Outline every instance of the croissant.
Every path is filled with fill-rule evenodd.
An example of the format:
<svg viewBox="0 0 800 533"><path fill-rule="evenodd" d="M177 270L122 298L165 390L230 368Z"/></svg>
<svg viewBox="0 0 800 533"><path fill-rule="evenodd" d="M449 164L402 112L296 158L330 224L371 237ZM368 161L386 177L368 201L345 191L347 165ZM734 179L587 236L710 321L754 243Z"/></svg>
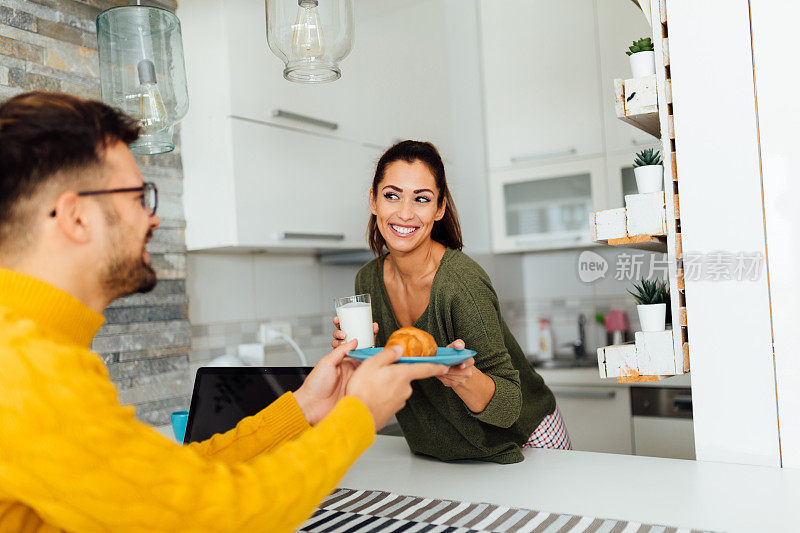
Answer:
<svg viewBox="0 0 800 533"><path fill-rule="evenodd" d="M404 348L403 356L408 357L431 357L436 355L437 349L437 344L433 336L423 330L413 327L403 327L392 333L386 343L386 347L397 345Z"/></svg>

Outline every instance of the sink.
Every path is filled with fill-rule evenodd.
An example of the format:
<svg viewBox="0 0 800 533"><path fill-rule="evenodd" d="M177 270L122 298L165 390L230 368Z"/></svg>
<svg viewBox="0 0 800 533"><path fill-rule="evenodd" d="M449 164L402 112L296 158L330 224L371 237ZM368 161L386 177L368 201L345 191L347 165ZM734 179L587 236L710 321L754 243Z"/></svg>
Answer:
<svg viewBox="0 0 800 533"><path fill-rule="evenodd" d="M531 358L528 359L533 367L539 369L560 369L597 367L597 362L596 358L584 357L578 358L570 356L566 357L558 357L548 360L539 360Z"/></svg>

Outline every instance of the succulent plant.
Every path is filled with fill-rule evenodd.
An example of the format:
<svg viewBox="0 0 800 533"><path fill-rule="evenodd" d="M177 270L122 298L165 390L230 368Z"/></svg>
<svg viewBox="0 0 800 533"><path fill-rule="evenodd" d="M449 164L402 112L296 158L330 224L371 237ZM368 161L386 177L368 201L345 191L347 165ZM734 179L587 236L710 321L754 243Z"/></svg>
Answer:
<svg viewBox="0 0 800 533"><path fill-rule="evenodd" d="M633 165L634 168L643 166L660 165L662 162L660 152L659 150L655 150L652 148L641 150L636 156Z"/></svg>
<svg viewBox="0 0 800 533"><path fill-rule="evenodd" d="M639 305L647 305L665 303L664 298L669 302L669 292L665 281L661 280L648 280L642 277L639 283L634 283L634 288L636 292L628 291L634 298Z"/></svg>
<svg viewBox="0 0 800 533"><path fill-rule="evenodd" d="M654 49L652 41L650 37L646 37L633 42L632 46L629 47L629 51L625 51L628 56L638 52L649 51L653 51Z"/></svg>

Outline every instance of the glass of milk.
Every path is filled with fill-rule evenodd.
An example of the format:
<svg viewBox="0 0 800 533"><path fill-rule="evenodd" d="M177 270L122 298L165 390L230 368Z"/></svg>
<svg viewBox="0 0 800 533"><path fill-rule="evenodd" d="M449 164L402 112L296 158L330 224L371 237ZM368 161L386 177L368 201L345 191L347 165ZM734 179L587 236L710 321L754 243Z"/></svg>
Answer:
<svg viewBox="0 0 800 533"><path fill-rule="evenodd" d="M339 328L347 334L346 343L354 339L358 339L357 349L370 348L374 347L374 336L370 294L362 294L360 295L338 298L335 299L335 307L339 322Z"/></svg>

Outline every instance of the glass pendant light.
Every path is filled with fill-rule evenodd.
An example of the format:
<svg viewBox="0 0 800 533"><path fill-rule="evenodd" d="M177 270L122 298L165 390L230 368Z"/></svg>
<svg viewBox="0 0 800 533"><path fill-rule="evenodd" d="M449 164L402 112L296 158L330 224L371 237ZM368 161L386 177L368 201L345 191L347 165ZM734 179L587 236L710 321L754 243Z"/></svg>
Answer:
<svg viewBox="0 0 800 533"><path fill-rule="evenodd" d="M354 33L353 26L353 0L266 0L267 34L268 44L273 53L285 63L284 76L289 81L305 83L321 83L337 80L342 76L339 63L352 50Z"/></svg>
<svg viewBox="0 0 800 533"><path fill-rule="evenodd" d="M141 136L129 147L135 155L149 155L168 152L174 150L173 135L174 125L184 117L188 109L188 96L183 53L180 23L176 15L169 11L158 7L134 5L113 7L100 13L96 20L100 63L101 97L104 102L137 119L141 128Z"/></svg>

